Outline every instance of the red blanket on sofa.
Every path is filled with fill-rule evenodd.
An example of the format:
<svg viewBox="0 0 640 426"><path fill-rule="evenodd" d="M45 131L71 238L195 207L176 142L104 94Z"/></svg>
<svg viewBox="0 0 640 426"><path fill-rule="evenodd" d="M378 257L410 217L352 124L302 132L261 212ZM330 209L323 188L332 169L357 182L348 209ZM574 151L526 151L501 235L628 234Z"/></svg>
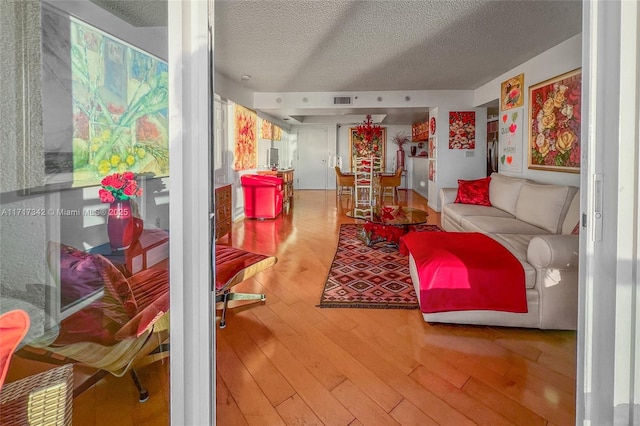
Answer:
<svg viewBox="0 0 640 426"><path fill-rule="evenodd" d="M467 310L491 310L522 313L527 312L527 307L524 271L522 265L507 249L491 238L481 233L411 232L400 238L400 250L409 252L415 260L420 282L420 294L418 295L422 312L427 313Z"/></svg>

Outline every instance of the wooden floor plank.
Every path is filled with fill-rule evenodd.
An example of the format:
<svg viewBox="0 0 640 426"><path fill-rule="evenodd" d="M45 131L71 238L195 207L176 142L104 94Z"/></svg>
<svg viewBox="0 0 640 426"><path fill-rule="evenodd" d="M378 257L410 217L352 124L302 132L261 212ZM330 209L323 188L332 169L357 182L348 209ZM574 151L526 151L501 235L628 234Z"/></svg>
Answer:
<svg viewBox="0 0 640 426"><path fill-rule="evenodd" d="M325 388L330 390L346 379L342 369L336 367L324 354L324 350L318 342L310 342L298 334L286 320L278 316L273 310L269 309L261 312L255 312L256 316L273 331L274 335L278 338L277 342L282 344L290 351L295 353L297 359Z"/></svg>
<svg viewBox="0 0 640 426"><path fill-rule="evenodd" d="M277 341L264 346L261 349L278 368L281 372L297 391L297 393L302 399L322 422L327 425L346 425L353 421L354 417L298 360L281 342Z"/></svg>
<svg viewBox="0 0 640 426"><path fill-rule="evenodd" d="M217 368L216 370L222 379L243 415L246 421L250 425L283 425L284 423L258 385L227 342L222 336L218 335L217 342Z"/></svg>
<svg viewBox="0 0 640 426"><path fill-rule="evenodd" d="M303 400L296 394L295 394L277 406L276 409L287 425L324 425Z"/></svg>
<svg viewBox="0 0 640 426"><path fill-rule="evenodd" d="M398 329L390 329L384 326L372 326L368 323L364 323L359 326L361 334L368 337L372 346L380 347L380 353L385 354L400 368L404 368L407 374L414 370L420 364L421 364L459 388L466 382L469 376L427 350L422 344L408 339L401 334L396 332ZM386 332L381 334L380 329L384 329Z"/></svg>
<svg viewBox="0 0 640 426"><path fill-rule="evenodd" d="M226 385L218 373L216 381L216 420L218 424L224 423L224 424L232 426L243 426L247 425L245 419L228 389Z"/></svg>
<svg viewBox="0 0 640 426"><path fill-rule="evenodd" d="M373 372L368 369L342 349L318 330L309 326L303 318L297 317L295 312L282 304L272 306L272 310L283 319L288 320L291 325L300 335L304 339L309 342L318 342L315 348L323 358L338 367L339 371L353 383L365 391L366 395L388 412L402 400L401 395L392 389Z"/></svg>
<svg viewBox="0 0 640 426"><path fill-rule="evenodd" d="M568 399L575 399L575 381L566 376L537 363L531 363L526 364L525 368L515 367L509 370L504 376L516 382L527 383L529 388L535 391L542 392L551 390L557 392L567 395Z"/></svg>
<svg viewBox="0 0 640 426"><path fill-rule="evenodd" d="M389 413L399 424L404 425L427 426L435 426L439 424L429 417L408 400L405 399Z"/></svg>
<svg viewBox="0 0 640 426"><path fill-rule="evenodd" d="M424 366L420 366L409 376L425 388L430 390L445 400L451 406L477 424L490 426L507 425L513 426L515 424L504 417L498 412L474 399L461 390L429 371Z"/></svg>
<svg viewBox="0 0 640 426"><path fill-rule="evenodd" d="M497 411L502 415L514 423L519 425L536 426L543 426L547 423L545 419L502 393L487 385L472 376L462 389L465 393Z"/></svg>
<svg viewBox="0 0 640 426"><path fill-rule="evenodd" d="M373 401L355 385L350 380L346 380L331 391L334 396L339 399L354 416L362 423L368 425L378 425L382 426L391 425L398 425L398 423L384 410Z"/></svg>
<svg viewBox="0 0 640 426"><path fill-rule="evenodd" d="M295 391L262 352L258 348L250 337L245 333L240 330L234 333L227 333L229 330L225 330L220 333L219 339L223 338L227 340L229 346L233 348L235 352L258 385L274 407L294 395Z"/></svg>
<svg viewBox="0 0 640 426"><path fill-rule="evenodd" d="M384 381L428 415L442 425L471 425L474 423L448 405L436 395L423 387L404 374L393 365L388 363L374 352L366 342L358 337L343 331L327 323L323 323L319 326L325 334L363 364L369 367Z"/></svg>
<svg viewBox="0 0 640 426"><path fill-rule="evenodd" d="M561 401L558 397L558 393L546 394L540 394L535 390L527 387L529 381L517 382L495 372L487 369L482 369L478 368L477 364L465 357L456 360L456 364L460 368L469 372L469 374L485 384L497 390L532 411L548 420L563 425L568 425L573 424L575 415L572 402L568 400Z"/></svg>

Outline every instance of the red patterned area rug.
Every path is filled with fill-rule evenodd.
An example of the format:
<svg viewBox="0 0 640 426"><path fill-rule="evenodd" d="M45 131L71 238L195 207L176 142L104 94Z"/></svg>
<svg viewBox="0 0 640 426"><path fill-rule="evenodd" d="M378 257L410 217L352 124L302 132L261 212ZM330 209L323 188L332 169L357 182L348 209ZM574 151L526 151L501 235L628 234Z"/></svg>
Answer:
<svg viewBox="0 0 640 426"><path fill-rule="evenodd" d="M337 251L332 263L320 301L319 308L366 308L389 309L418 309L419 305L410 276L407 256L400 254L397 248L386 246L381 243L368 248L356 235L359 224L341 224ZM415 231L442 231L435 225L417 225Z"/></svg>

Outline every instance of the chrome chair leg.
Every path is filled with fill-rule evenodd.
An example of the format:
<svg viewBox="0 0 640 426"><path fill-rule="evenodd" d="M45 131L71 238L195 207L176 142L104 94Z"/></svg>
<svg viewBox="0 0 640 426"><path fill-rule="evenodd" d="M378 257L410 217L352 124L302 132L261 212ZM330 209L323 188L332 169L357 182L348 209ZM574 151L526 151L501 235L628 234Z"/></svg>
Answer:
<svg viewBox="0 0 640 426"><path fill-rule="evenodd" d="M226 313L229 300L260 300L263 304L266 300L266 295L262 293L255 294L251 293L234 293L229 290L221 295L216 296L216 303L223 302L223 304L221 316L221 320L219 326L220 329L224 329L226 326Z"/></svg>

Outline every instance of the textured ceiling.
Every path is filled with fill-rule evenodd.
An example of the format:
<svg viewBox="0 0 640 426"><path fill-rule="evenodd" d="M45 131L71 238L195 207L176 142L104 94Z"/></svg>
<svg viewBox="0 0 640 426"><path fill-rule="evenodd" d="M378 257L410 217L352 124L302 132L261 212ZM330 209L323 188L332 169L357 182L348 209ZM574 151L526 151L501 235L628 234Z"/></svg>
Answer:
<svg viewBox="0 0 640 426"><path fill-rule="evenodd" d="M215 0L215 71L254 92L313 92L475 89L516 66L581 32L582 5L580 0L561 1L525 0L288 0ZM90 0L137 26L166 26L167 12L166 0ZM396 111L396 123L414 119L416 111ZM391 125L394 119L389 115L385 121ZM252 76L247 80L241 80L242 75ZM314 116L328 118L327 113ZM269 111L276 117L281 116L275 111Z"/></svg>
<svg viewBox="0 0 640 426"><path fill-rule="evenodd" d="M138 27L167 26L167 0L89 0L93 3L110 12L116 16L126 21L132 25Z"/></svg>
<svg viewBox="0 0 640 426"><path fill-rule="evenodd" d="M536 55L581 32L581 1L502 1L470 0L363 1L341 0L311 1L243 1L221 0L215 2L215 63L217 71L236 82L243 73L252 77L244 86L256 92L275 92L405 90L474 89Z"/></svg>

